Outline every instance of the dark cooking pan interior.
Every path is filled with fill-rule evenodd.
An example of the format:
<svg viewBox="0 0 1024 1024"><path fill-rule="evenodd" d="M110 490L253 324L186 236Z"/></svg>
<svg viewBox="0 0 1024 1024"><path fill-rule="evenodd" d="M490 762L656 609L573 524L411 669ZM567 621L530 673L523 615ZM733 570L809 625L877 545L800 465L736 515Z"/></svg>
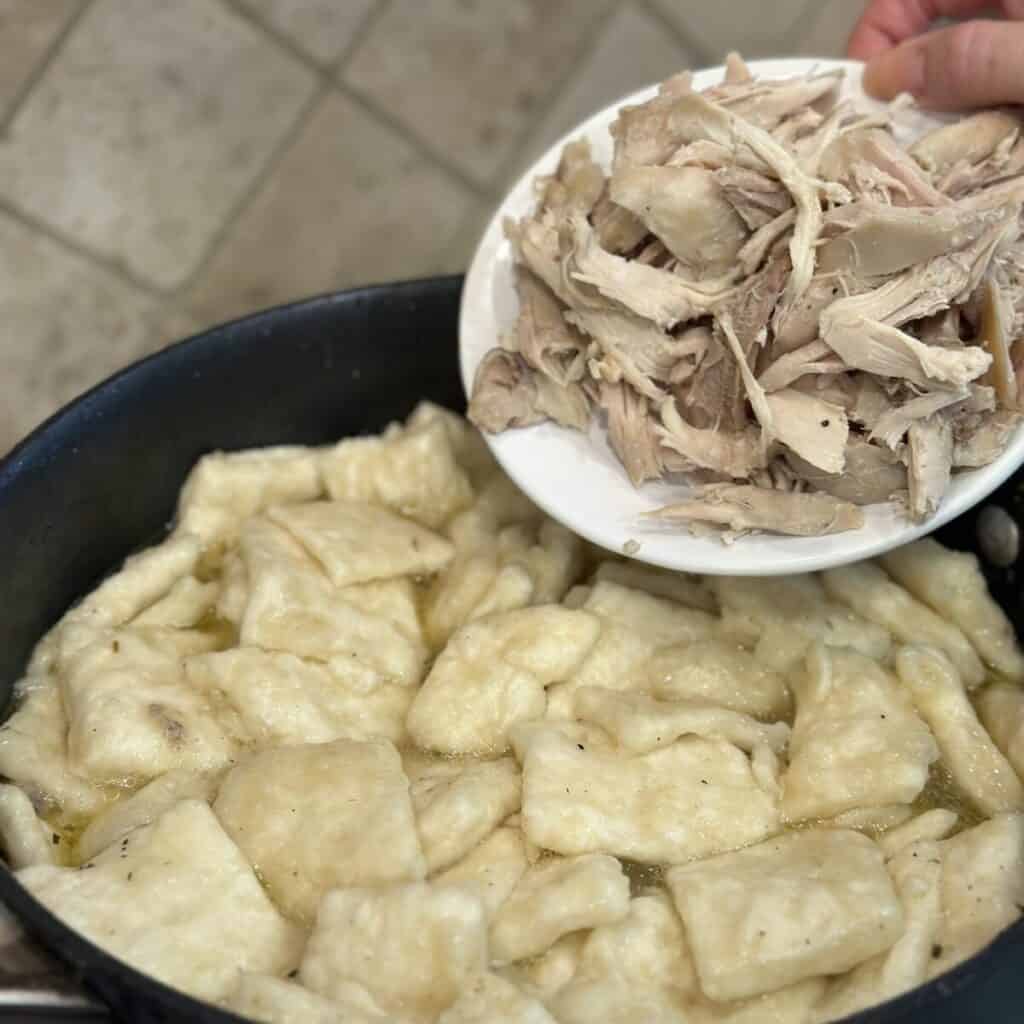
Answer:
<svg viewBox="0 0 1024 1024"><path fill-rule="evenodd" d="M143 361L95 389L49 421L0 464L0 578L4 592L0 620L0 707L5 705L35 641L67 607L129 553L157 538L171 517L178 488L192 464L205 451L287 443L321 444L346 435L375 432L425 398L459 410L465 406L457 368L457 313L462 280L454 277L357 290L280 308L215 329ZM225 1022L238 1018L190 999L126 967L68 929L29 896L0 865L0 900L122 1018L130 1022L170 1021ZM885 1006L849 1019L857 1022L920 1021L930 1024L1020 1024L1024 1002L1024 923L1018 922L993 946L946 977ZM1013 569L991 576L994 590L1019 625L1024 619ZM961 548L975 547L973 515L943 530L942 540ZM1013 480L995 498L1014 511Z"/></svg>

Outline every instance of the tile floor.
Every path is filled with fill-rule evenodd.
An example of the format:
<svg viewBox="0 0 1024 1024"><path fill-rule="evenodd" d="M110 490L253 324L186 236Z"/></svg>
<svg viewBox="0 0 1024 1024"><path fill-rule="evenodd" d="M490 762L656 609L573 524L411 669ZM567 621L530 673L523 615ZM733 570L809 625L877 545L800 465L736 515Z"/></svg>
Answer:
<svg viewBox="0 0 1024 1024"><path fill-rule="evenodd" d="M799 54L839 55L863 4L853 0L597 0L174 0L0 0L0 455L58 406L126 362L211 323L293 298L362 283L463 270L484 220L507 182L529 158L591 111L682 67L715 63L732 47L752 56Z"/></svg>

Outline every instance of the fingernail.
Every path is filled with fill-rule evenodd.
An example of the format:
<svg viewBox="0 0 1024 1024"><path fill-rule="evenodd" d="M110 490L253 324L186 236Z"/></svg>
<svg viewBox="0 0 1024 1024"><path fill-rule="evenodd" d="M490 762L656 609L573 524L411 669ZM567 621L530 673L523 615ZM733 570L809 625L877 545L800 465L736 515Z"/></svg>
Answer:
<svg viewBox="0 0 1024 1024"><path fill-rule="evenodd" d="M891 99L901 93L906 92L918 97L925 91L926 79L925 54L923 47L911 43L886 51L872 59L865 70L863 84L868 93L880 99Z"/></svg>

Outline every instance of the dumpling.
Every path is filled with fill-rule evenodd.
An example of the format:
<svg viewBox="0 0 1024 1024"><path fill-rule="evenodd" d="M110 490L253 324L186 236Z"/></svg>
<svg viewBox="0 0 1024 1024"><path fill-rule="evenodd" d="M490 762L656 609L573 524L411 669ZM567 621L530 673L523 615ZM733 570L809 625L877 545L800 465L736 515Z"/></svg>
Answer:
<svg viewBox="0 0 1024 1024"><path fill-rule="evenodd" d="M215 1001L229 995L241 969L280 975L298 966L304 934L276 911L240 850L233 844L205 802L189 799L174 806L150 825L138 829L80 869L37 865L18 872L17 878L29 891L69 925L117 957L168 984L203 999Z"/></svg>
<svg viewBox="0 0 1024 1024"><path fill-rule="evenodd" d="M487 917L490 921L508 897L529 866L529 862L521 829L511 827L502 827L495 830L454 865L433 877L433 881L442 885L463 884L474 888L481 900Z"/></svg>
<svg viewBox="0 0 1024 1024"><path fill-rule="evenodd" d="M325 892L340 886L376 885L424 878L426 871L404 772L398 752L386 741L363 742L340 740L329 743L275 748L251 756L227 773L213 808L226 830L261 874L271 895L287 916L310 923Z"/></svg>
<svg viewBox="0 0 1024 1024"><path fill-rule="evenodd" d="M437 1024L558 1024L541 1002L527 995L511 982L492 972L486 972L470 980L454 1003L440 1014Z"/></svg>
<svg viewBox="0 0 1024 1024"><path fill-rule="evenodd" d="M844 971L890 948L904 931L903 910L879 848L872 840L856 832L839 830L808 830L777 837L739 851L672 868L665 876L685 926L703 992L713 1000L743 999L779 989L807 978Z"/></svg>
<svg viewBox="0 0 1024 1024"><path fill-rule="evenodd" d="M791 676L797 699L797 712L789 748L789 766L783 777L782 812L788 821L828 818L855 809L876 805L910 804L924 788L930 765L939 755L934 739L895 680L875 662L855 652L816 645L808 655L804 672Z"/></svg>
<svg viewBox="0 0 1024 1024"><path fill-rule="evenodd" d="M13 785L0 784L0 850L9 868L18 869L40 864L58 864L57 848L60 844L60 836L37 817L34 807L25 792Z"/></svg>
<svg viewBox="0 0 1024 1024"><path fill-rule="evenodd" d="M543 717L546 704L545 687L572 674L593 646L600 627L593 615L550 605L507 612L472 622L455 633L434 664L410 709L406 725L415 743L422 748L448 754L500 754L508 748L510 728L517 723Z"/></svg>

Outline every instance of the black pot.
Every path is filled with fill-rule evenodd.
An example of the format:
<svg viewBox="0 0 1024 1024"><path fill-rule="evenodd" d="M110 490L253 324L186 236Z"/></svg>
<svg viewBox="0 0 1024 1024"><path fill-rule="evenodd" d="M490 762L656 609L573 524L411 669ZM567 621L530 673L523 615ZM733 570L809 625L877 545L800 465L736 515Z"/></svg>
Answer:
<svg viewBox="0 0 1024 1024"><path fill-rule="evenodd" d="M34 644L72 602L91 588L129 553L156 539L171 518L179 486L197 457L212 449L237 449L284 443L323 444L346 435L376 432L426 398L461 411L465 405L457 367L457 315L462 279L453 277L356 290L279 308L206 332L131 367L85 395L47 422L0 464L0 578L4 598L0 615L0 709L7 703ZM68 928L39 904L0 865L0 901L119 1018L130 1022L196 1021L222 1024L239 1018L189 998L122 964ZM986 950L945 977L850 1021L926 1021L930 1024L1018 1024L1024 1017L1024 922L1017 922ZM1010 570L992 571L989 584L1017 624L1024 622L1020 591ZM942 541L961 548L976 547L973 513L942 530ZM58 1002L35 995L36 1012L58 1017ZM995 499L1014 511L1012 479ZM22 1020L29 1008L11 1009Z"/></svg>

